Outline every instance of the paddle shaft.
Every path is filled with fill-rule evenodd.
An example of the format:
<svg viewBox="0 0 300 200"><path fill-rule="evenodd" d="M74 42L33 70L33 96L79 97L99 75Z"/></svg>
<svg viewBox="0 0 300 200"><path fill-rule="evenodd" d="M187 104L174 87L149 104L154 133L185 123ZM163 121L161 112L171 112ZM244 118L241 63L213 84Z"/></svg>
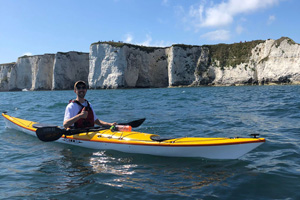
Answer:
<svg viewBox="0 0 300 200"><path fill-rule="evenodd" d="M106 130L111 128L107 126L103 127L96 127L77 129L71 129L65 130L67 129L62 129L56 126L57 127L51 126L46 126L44 127L38 127L36 131L36 134L38 138L42 141L46 142L58 140L60 138L64 135L68 136L69 135L75 135L80 133L97 131L102 130ZM134 128L135 128L141 125L145 120L145 118L144 118L142 119L141 119L133 121L126 123L119 123L119 125L128 125L133 127Z"/></svg>

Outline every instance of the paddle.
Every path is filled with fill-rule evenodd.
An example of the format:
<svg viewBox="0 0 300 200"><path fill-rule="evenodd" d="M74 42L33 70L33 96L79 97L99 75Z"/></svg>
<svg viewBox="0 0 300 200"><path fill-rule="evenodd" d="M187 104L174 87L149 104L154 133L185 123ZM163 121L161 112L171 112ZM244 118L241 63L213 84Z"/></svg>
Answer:
<svg viewBox="0 0 300 200"><path fill-rule="evenodd" d="M37 137L42 141L47 142L58 140L63 135L75 135L80 133L87 132L102 130L108 129L111 127L95 127L79 129L68 129L68 130L60 128L59 127L54 125L34 124L33 127L37 128L36 133ZM137 120L126 123L119 123L119 125L128 125L134 128L135 128L141 125L145 120L145 118L143 118L138 120Z"/></svg>
<svg viewBox="0 0 300 200"><path fill-rule="evenodd" d="M146 119L147 118L141 118L143 119L136 120L126 123L118 123L118 125L128 125L132 127L133 128L139 127Z"/></svg>

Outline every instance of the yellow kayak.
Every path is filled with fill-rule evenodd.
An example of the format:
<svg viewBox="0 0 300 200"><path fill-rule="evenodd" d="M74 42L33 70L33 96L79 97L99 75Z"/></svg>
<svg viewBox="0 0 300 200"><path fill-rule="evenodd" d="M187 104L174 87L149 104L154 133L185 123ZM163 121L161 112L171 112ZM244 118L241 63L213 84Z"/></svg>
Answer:
<svg viewBox="0 0 300 200"><path fill-rule="evenodd" d="M87 148L103 150L114 150L129 153L146 154L159 156L178 157L187 157L217 159L236 159L251 151L265 142L265 138L210 138L190 137L170 138L165 139L161 138L157 135L133 131L128 132L118 131L114 131L109 129L95 130L87 130L74 135L63 135L56 140L58 142L74 145ZM7 127L21 131L33 136L37 136L36 131L39 123L18 118L10 116L6 113L2 113Z"/></svg>

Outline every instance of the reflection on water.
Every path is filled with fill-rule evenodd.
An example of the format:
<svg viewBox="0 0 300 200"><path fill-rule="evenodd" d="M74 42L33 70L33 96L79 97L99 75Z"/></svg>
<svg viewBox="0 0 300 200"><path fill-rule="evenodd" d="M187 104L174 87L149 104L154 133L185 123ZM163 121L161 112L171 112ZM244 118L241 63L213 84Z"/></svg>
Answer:
<svg viewBox="0 0 300 200"><path fill-rule="evenodd" d="M36 177L36 182L39 187L37 192L55 191L57 193L63 193L68 191L73 188L80 187L92 183L92 179L87 178L95 173L87 163L87 159L90 157L91 153L87 151L80 152L67 149L62 149L59 153L56 158L52 157L52 159L44 162L40 164L39 168L36 172L36 174L40 174L40 178Z"/></svg>
<svg viewBox="0 0 300 200"><path fill-rule="evenodd" d="M131 175L135 173L133 169L138 166L134 164L130 164L131 160L130 158L117 158L109 156L106 155L105 151L101 151L99 152L93 153L93 157L90 158L90 162L89 162L92 167L92 170L96 173L105 173L119 175Z"/></svg>
<svg viewBox="0 0 300 200"><path fill-rule="evenodd" d="M186 136L195 137L245 137L252 133L258 133L267 139L266 143L238 160L232 161L223 161L170 158L102 151L95 151L61 144L49 143L42 143L37 139L19 132L4 128L4 121L0 118L0 158L1 162L0 173L0 199L135 199L139 198L150 199L300 199L299 192L300 167L299 158L300 128L299 121L300 117L299 86L261 86L257 87L221 87L115 90L90 90L87 97L91 101L98 115L103 121L126 121L146 117L147 121L136 130L165 136L180 137ZM1 97L1 108L13 116L30 120L61 125L64 113L64 108L70 98L74 95L73 91L21 92L4 93ZM285 187L290 184L294 187ZM49 99L53 100L52 104Z"/></svg>
<svg viewBox="0 0 300 200"><path fill-rule="evenodd" d="M90 158L90 164L94 173L101 174L102 178L95 180L95 183L102 184L112 187L119 187L131 189L137 189L151 193L161 194L162 193L171 193L186 196L190 196L191 191L195 191L207 186L214 186L221 185L226 186L225 180L235 175L235 173L230 166L237 163L234 161L228 161L229 168L224 168L224 165L218 161L211 161L194 159L178 158L171 158L141 155L127 154L116 152L111 152L101 151L93 153Z"/></svg>

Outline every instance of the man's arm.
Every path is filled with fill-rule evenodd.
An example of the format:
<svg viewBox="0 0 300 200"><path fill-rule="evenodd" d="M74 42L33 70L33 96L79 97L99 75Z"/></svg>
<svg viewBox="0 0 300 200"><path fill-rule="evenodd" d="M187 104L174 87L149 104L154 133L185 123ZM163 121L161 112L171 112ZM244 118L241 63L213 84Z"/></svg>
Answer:
<svg viewBox="0 0 300 200"><path fill-rule="evenodd" d="M116 124L116 122L112 123L105 122L98 119L95 120L95 124L96 124L100 126L112 126Z"/></svg>
<svg viewBox="0 0 300 200"><path fill-rule="evenodd" d="M80 113L73 117L69 119L64 121L63 123L63 127L66 129L69 128L69 127L80 119L82 118L86 119L88 115L88 112L84 110L86 109L84 108L81 113Z"/></svg>

